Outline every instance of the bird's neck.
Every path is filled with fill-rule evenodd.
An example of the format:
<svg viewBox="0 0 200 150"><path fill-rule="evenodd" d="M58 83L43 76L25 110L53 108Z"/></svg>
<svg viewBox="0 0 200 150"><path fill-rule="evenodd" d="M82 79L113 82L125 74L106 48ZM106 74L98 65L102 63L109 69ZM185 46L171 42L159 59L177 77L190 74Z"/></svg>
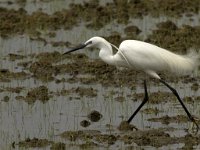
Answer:
<svg viewBox="0 0 200 150"><path fill-rule="evenodd" d="M115 63L113 57L113 51L111 46L108 42L106 43L100 43L102 44L98 46L100 50L99 55L100 58L106 63L110 65L115 65Z"/></svg>

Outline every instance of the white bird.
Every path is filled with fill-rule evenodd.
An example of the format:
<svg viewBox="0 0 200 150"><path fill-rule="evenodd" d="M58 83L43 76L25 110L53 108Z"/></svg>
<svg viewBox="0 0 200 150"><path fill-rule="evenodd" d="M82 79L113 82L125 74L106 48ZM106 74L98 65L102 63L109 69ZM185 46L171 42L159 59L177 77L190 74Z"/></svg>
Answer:
<svg viewBox="0 0 200 150"><path fill-rule="evenodd" d="M66 52L65 54L87 47L94 47L100 49L99 56L105 63L119 67L124 67L144 72L152 77L157 79L171 90L176 97L179 101L186 113L190 120L199 128L195 118L191 115L182 101L177 92L177 91L162 79L160 77L157 72L166 71L171 72L171 73L180 75L184 74L189 73L194 70L197 65L198 55L178 55L167 50L159 47L155 45L141 41L133 40L126 40L122 42L118 48L101 37L92 37L92 38L75 48ZM148 96L146 82L144 79L144 87L145 95L144 99L141 104L126 122L130 123L131 121L137 113L148 100ZM118 50L117 54L113 54L112 46Z"/></svg>

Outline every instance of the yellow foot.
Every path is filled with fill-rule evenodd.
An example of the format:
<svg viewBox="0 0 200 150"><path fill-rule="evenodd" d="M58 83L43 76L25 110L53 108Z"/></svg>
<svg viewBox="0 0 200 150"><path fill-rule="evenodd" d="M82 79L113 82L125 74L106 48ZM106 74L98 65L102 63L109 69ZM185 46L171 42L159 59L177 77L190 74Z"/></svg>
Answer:
<svg viewBox="0 0 200 150"><path fill-rule="evenodd" d="M200 120L199 118L195 117L193 117L192 126L191 124L190 130L191 130L193 134L197 134L199 129L199 127L198 123Z"/></svg>

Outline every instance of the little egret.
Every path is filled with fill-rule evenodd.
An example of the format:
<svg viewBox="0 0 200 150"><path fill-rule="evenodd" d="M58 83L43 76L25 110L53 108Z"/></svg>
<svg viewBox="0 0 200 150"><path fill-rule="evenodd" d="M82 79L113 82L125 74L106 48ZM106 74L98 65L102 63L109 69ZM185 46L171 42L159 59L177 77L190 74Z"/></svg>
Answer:
<svg viewBox="0 0 200 150"><path fill-rule="evenodd" d="M64 53L65 54L87 47L95 47L100 49L99 56L104 62L110 65L113 65L117 67L124 67L141 71L159 80L163 84L171 90L178 100L189 118L196 126L198 131L198 125L195 118L191 115L181 99L177 91L162 79L160 77L157 72L163 71L167 71L172 73L181 75L182 74L191 72L197 65L198 56L193 55L189 55L183 56L175 54L165 49L159 47L155 45L141 41L133 40L126 40L122 42L118 48L101 37L93 37L77 47L70 50ZM129 124L132 120L142 107L148 100L148 96L146 82L144 79L144 98L142 102L136 110L127 121ZM116 48L118 51L115 55L113 53L112 47Z"/></svg>

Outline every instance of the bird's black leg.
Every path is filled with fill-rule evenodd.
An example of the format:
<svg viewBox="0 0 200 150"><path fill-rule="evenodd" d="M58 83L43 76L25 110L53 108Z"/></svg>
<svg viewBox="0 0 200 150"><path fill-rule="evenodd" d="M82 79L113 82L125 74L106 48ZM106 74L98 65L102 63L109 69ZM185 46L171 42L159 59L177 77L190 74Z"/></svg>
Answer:
<svg viewBox="0 0 200 150"><path fill-rule="evenodd" d="M199 127L194 118L189 112L181 99L176 90L164 81L165 80L160 79L161 84L162 83L170 89L179 101L186 113L190 120L197 126L197 131L199 128Z"/></svg>
<svg viewBox="0 0 200 150"><path fill-rule="evenodd" d="M146 82L144 79L144 88L145 96L142 102L138 108L136 110L131 116L128 120L127 122L130 123L132 120L142 107L148 100L148 94L147 89Z"/></svg>

